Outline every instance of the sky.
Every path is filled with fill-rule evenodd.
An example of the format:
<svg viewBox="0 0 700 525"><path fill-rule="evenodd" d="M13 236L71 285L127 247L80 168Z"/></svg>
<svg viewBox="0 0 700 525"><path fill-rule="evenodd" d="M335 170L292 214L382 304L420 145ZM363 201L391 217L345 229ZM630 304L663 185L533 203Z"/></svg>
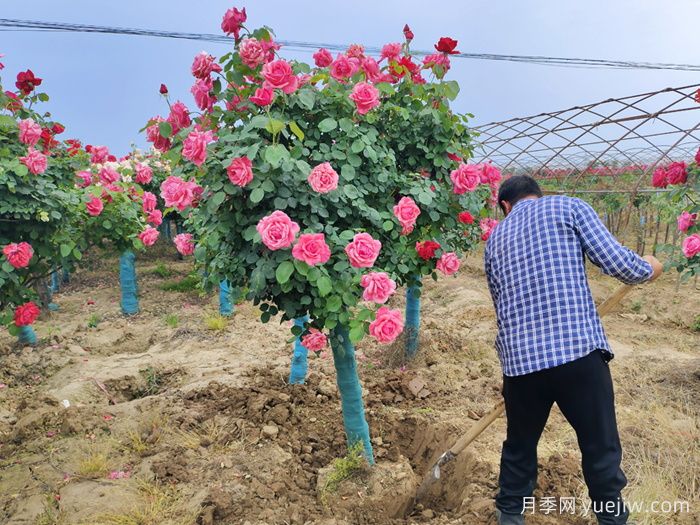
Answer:
<svg viewBox="0 0 700 525"><path fill-rule="evenodd" d="M402 27L407 22L415 34L413 49L430 49L441 35L459 40L458 49L465 52L534 55L700 64L699 2L695 0L527 0L443 0L429 3L423 0L355 0L351 1L273 0L205 0L199 2L179 0L121 0L117 2L34 0L15 2L3 0L0 17L191 32L219 33L222 14L230 7L247 7L248 27L270 26L279 39L377 46L402 40ZM224 44L130 36L0 31L0 54L5 54L2 86L14 88L15 73L30 68L43 80L41 87L52 99L43 106L68 128L65 137L78 137L87 143L108 145L115 154L125 154L133 142L142 147L146 142L139 130L152 115L167 114L167 106L157 90L165 82L173 98L194 106L189 90L193 80L189 71L194 55L203 49L218 57L231 49ZM454 58L447 78L459 81L461 89L454 109L475 114L474 125L555 110L604 99L700 82L698 72L566 68ZM284 57L311 61L311 54L281 50Z"/></svg>

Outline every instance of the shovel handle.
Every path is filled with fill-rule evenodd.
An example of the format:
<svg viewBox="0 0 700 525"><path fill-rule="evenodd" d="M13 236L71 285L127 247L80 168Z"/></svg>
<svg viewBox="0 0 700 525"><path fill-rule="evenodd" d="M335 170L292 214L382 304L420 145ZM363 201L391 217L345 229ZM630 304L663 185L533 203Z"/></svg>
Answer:
<svg viewBox="0 0 700 525"><path fill-rule="evenodd" d="M634 287L631 285L623 284L616 289L597 309L600 317L603 317L612 311L621 301Z"/></svg>

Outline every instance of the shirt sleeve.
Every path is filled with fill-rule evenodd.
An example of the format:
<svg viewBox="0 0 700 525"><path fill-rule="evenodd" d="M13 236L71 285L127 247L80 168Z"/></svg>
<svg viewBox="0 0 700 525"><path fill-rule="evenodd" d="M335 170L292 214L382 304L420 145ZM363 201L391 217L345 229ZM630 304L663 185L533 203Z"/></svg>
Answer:
<svg viewBox="0 0 700 525"><path fill-rule="evenodd" d="M484 253L484 267L487 280L488 286L493 303L495 308L497 308L497 300L498 296L496 287L492 272L489 249L488 250L488 243Z"/></svg>
<svg viewBox="0 0 700 525"><path fill-rule="evenodd" d="M611 276L627 284L637 284L647 281L653 274L652 266L633 251L621 245L607 229L593 208L585 202L579 199L573 199L573 221L574 227L580 239L584 252L591 262L602 269L603 273Z"/></svg>

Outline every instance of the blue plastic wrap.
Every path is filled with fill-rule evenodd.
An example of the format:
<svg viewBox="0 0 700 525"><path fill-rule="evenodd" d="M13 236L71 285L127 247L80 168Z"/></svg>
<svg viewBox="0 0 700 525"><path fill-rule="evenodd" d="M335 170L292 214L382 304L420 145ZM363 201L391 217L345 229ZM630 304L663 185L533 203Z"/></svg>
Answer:
<svg viewBox="0 0 700 525"><path fill-rule="evenodd" d="M290 384L304 384L308 369L308 349L302 345L300 337L296 337L293 347L293 353L290 370L289 381ZM307 315L302 318L298 318L294 320L294 325L303 328L305 323L310 319Z"/></svg>
<svg viewBox="0 0 700 525"><path fill-rule="evenodd" d="M120 256L120 278L121 300L121 307L123 315L133 315L139 313L139 308L137 278L135 268L135 255L132 251L128 250Z"/></svg>
<svg viewBox="0 0 700 525"><path fill-rule="evenodd" d="M412 359L416 354L418 349L419 337L420 313L420 298L421 286L419 279L418 284L407 287L406 298L405 327L404 328L406 335L406 346L405 351L407 359Z"/></svg>
<svg viewBox="0 0 700 525"><path fill-rule="evenodd" d="M35 332L31 326L22 326L17 328L19 328L18 339L21 344L35 345L37 342L37 337Z"/></svg>
<svg viewBox="0 0 700 525"><path fill-rule="evenodd" d="M219 287L219 307L220 315L228 317L232 315L233 311L233 305L231 301L229 284L227 280L221 280Z"/></svg>
<svg viewBox="0 0 700 525"><path fill-rule="evenodd" d="M57 269L51 272L50 280L51 278L50 291L53 293L57 293L60 289L60 282L59 273Z"/></svg>
<svg viewBox="0 0 700 525"><path fill-rule="evenodd" d="M66 268L62 268L62 281L65 285L66 284L70 283L70 273Z"/></svg>
<svg viewBox="0 0 700 525"><path fill-rule="evenodd" d="M352 447L359 442L363 444L364 452L368 462L374 464L373 448L371 444L368 425L365 417L362 391L357 371L354 348L346 328L338 325L331 333L331 344L337 377L337 383L341 398L342 412L348 446Z"/></svg>

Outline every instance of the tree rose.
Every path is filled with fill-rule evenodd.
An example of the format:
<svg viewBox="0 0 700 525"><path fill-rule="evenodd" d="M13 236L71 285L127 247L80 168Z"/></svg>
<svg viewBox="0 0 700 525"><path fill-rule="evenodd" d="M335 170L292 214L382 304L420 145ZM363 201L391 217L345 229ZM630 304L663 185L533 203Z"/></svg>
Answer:
<svg viewBox="0 0 700 525"><path fill-rule="evenodd" d="M665 167L658 167L654 172L652 178L652 186L660 188L666 188L669 182L667 173Z"/></svg>
<svg viewBox="0 0 700 525"><path fill-rule="evenodd" d="M425 260L429 260L435 257L435 253L440 247L440 243L433 241L424 241L416 243L416 250L419 257Z"/></svg>
<svg viewBox="0 0 700 525"><path fill-rule="evenodd" d="M209 112L213 107L216 102L216 98L211 93L213 86L213 81L209 78L197 80L190 90L195 100L197 107L204 112Z"/></svg>
<svg viewBox="0 0 700 525"><path fill-rule="evenodd" d="M238 40L240 31L242 25L247 20L246 9L239 10L235 8L228 9L224 15L221 25L221 28L224 33L228 35L233 34L235 39Z"/></svg>
<svg viewBox="0 0 700 525"><path fill-rule="evenodd" d="M296 235L300 229L299 225L293 221L282 211L276 210L271 214L261 219L257 224L256 229L260 235L263 243L271 250L276 250L286 248L293 244Z"/></svg>
<svg viewBox="0 0 700 525"><path fill-rule="evenodd" d="M173 134L177 133L182 129L189 127L191 124L191 120L187 106L182 101L178 101L171 105L170 113L166 121L171 124Z"/></svg>
<svg viewBox="0 0 700 525"><path fill-rule="evenodd" d="M687 258L691 258L700 253L700 234L696 233L685 238L682 244L682 249L683 253Z"/></svg>
<svg viewBox="0 0 700 525"><path fill-rule="evenodd" d="M461 194L474 191L477 187L481 179L480 174L481 168L477 165L470 165L462 163L458 167L450 173L450 177L453 184L453 190L455 194Z"/></svg>
<svg viewBox="0 0 700 525"><path fill-rule="evenodd" d="M682 184L687 181L687 168L685 162L672 162L666 169L666 176L669 184L673 185Z"/></svg>
<svg viewBox="0 0 700 525"><path fill-rule="evenodd" d="M455 274L458 270L460 266L460 262L458 256L453 252L447 252L449 253L444 253L438 261L436 265L437 270L442 272L444 275L449 276Z"/></svg>
<svg viewBox="0 0 700 525"><path fill-rule="evenodd" d="M309 351L318 352L325 348L327 344L327 338L325 334L314 328L310 328L309 333L303 336L301 340L302 345Z"/></svg>
<svg viewBox="0 0 700 525"><path fill-rule="evenodd" d="M320 48L317 52L313 54L313 58L315 63L317 67L326 67L330 65L333 61L332 54L328 50L324 48Z"/></svg>
<svg viewBox="0 0 700 525"><path fill-rule="evenodd" d="M396 60L400 54L402 50L402 43L390 43L384 45L381 50L381 54L380 56L381 60L385 59L392 60Z"/></svg>
<svg viewBox="0 0 700 525"><path fill-rule="evenodd" d="M383 272L371 272L362 276L360 283L364 289L363 294L363 300L382 304L386 302L396 289L396 283L391 279L387 273Z"/></svg>
<svg viewBox="0 0 700 525"><path fill-rule="evenodd" d="M336 59L331 64L330 73L333 78L341 82L344 82L358 71L360 65L359 60L350 58L343 54L338 54Z"/></svg>
<svg viewBox="0 0 700 525"><path fill-rule="evenodd" d="M97 145L99 146L92 146L90 152L91 156L90 161L94 164L100 164L106 162L110 154L107 146Z"/></svg>
<svg viewBox="0 0 700 525"><path fill-rule="evenodd" d="M238 186L243 187L250 183L253 179L252 162L248 157L245 156L239 157L233 159L227 169L228 179L234 184Z"/></svg>
<svg viewBox="0 0 700 525"><path fill-rule="evenodd" d="M352 266L358 268L372 267L379 254L382 245L380 241L372 238L370 234L362 232L356 234L351 242L345 247L345 251Z"/></svg>
<svg viewBox="0 0 700 525"><path fill-rule="evenodd" d="M397 218L403 229L401 234L407 234L412 232L415 226L416 219L417 219L421 212L419 208L411 197L402 197L393 209L394 214Z"/></svg>
<svg viewBox="0 0 700 525"><path fill-rule="evenodd" d="M171 141L160 134L159 123L165 120L158 116L151 119L154 123L146 128L146 141L153 143L153 147L160 151L165 152L169 150L171 146Z"/></svg>
<svg viewBox="0 0 700 525"><path fill-rule="evenodd" d="M238 51L243 63L251 69L255 69L266 62L267 53L260 41L253 37L243 39L240 43Z"/></svg>
<svg viewBox="0 0 700 525"><path fill-rule="evenodd" d="M323 233L318 233L314 234L304 234L300 235L292 250L293 257L299 260L306 262L308 265L313 266L327 262L330 258L331 254L330 249L325 241L325 237Z"/></svg>
<svg viewBox="0 0 700 525"><path fill-rule="evenodd" d="M29 263L34 253L32 246L26 242L22 242L18 243L11 243L3 247L3 253L10 264L16 269L23 268L29 265Z"/></svg>
<svg viewBox="0 0 700 525"><path fill-rule="evenodd" d="M92 197L92 199L86 203L86 207L88 214L95 217L100 215L103 210L104 205L101 199L97 197Z"/></svg>
<svg viewBox="0 0 700 525"><path fill-rule="evenodd" d="M181 211L192 205L197 195L201 193L201 188L195 182L191 181L187 182L176 176L170 176L160 185L161 193L161 197L164 199L166 207L174 207Z"/></svg>
<svg viewBox="0 0 700 525"><path fill-rule="evenodd" d="M293 73L291 66L287 61L280 59L265 64L262 69L261 73L265 80L265 87L273 89L281 89L284 93L289 94L293 93L298 87L298 79Z"/></svg>
<svg viewBox="0 0 700 525"><path fill-rule="evenodd" d="M99 178L103 185L107 186L116 182L120 180L121 176L115 169L109 166L103 166L99 172Z"/></svg>
<svg viewBox="0 0 700 525"><path fill-rule="evenodd" d="M193 76L199 79L207 78L214 72L220 72L222 71L221 67L215 61L214 57L203 50L202 52L195 56L191 70Z"/></svg>
<svg viewBox="0 0 700 525"><path fill-rule="evenodd" d="M32 146L36 145L41 137L42 133L42 129L39 124L35 123L33 119L29 118L18 121L19 133L19 140L23 143Z"/></svg>
<svg viewBox="0 0 700 525"><path fill-rule="evenodd" d="M677 222L679 231L685 232L696 223L698 215L697 213L690 214L688 211L684 211L677 217Z"/></svg>
<svg viewBox="0 0 700 525"><path fill-rule="evenodd" d="M255 104L262 107L270 105L274 101L275 95L273 90L269 88L265 87L261 87L256 89L255 93L249 97L249 100Z"/></svg>
<svg viewBox="0 0 700 525"><path fill-rule="evenodd" d="M380 105L379 96L379 92L377 88L370 84L365 82L358 82L353 88L349 98L354 101L359 114L363 115Z"/></svg>
<svg viewBox="0 0 700 525"><path fill-rule="evenodd" d="M173 240L177 250L181 255L186 256L194 254L195 245L192 239L192 234L188 233L182 233L175 236Z"/></svg>
<svg viewBox="0 0 700 525"><path fill-rule="evenodd" d="M155 209L157 205L157 200L156 195L150 192L145 191L142 198L142 204L144 213L149 213Z"/></svg>
<svg viewBox="0 0 700 525"><path fill-rule="evenodd" d="M151 168L147 165L141 163L137 163L135 167L135 171L136 175L135 178L135 182L139 184L149 184L152 180L153 173Z"/></svg>
<svg viewBox="0 0 700 525"><path fill-rule="evenodd" d="M209 130L205 131L199 131L193 130L184 141L182 153L183 157L193 162L195 165L200 166L205 162L207 155L207 145L215 140L213 132Z"/></svg>
<svg viewBox="0 0 700 525"><path fill-rule="evenodd" d="M159 235L159 231L157 229L150 226L147 226L145 230L140 233L138 237L142 241L145 246L152 246L157 240Z"/></svg>
<svg viewBox="0 0 700 525"><path fill-rule="evenodd" d="M40 309L35 303L30 301L16 308L14 314L14 322L16 326L27 326L33 324L40 314Z"/></svg>
<svg viewBox="0 0 700 525"><path fill-rule="evenodd" d="M387 307L380 307L377 312L375 319L369 326L369 332L380 344L389 344L393 342L403 330L404 325L401 311L397 309L392 310Z"/></svg>
<svg viewBox="0 0 700 525"><path fill-rule="evenodd" d="M156 227L161 225L163 221L162 210L155 209L147 213L146 221Z"/></svg>
<svg viewBox="0 0 700 525"><path fill-rule="evenodd" d="M21 163L27 167L30 173L37 175L45 172L47 168L47 157L37 150L30 146L27 155L20 158Z"/></svg>
<svg viewBox="0 0 700 525"><path fill-rule="evenodd" d="M339 177L337 173L327 161L314 167L311 171L307 179L312 189L319 193L327 193L336 189L338 185Z"/></svg>
<svg viewBox="0 0 700 525"><path fill-rule="evenodd" d="M92 182L92 172L83 170L76 173L76 177L82 182L77 183L78 187L83 188L89 186Z"/></svg>

